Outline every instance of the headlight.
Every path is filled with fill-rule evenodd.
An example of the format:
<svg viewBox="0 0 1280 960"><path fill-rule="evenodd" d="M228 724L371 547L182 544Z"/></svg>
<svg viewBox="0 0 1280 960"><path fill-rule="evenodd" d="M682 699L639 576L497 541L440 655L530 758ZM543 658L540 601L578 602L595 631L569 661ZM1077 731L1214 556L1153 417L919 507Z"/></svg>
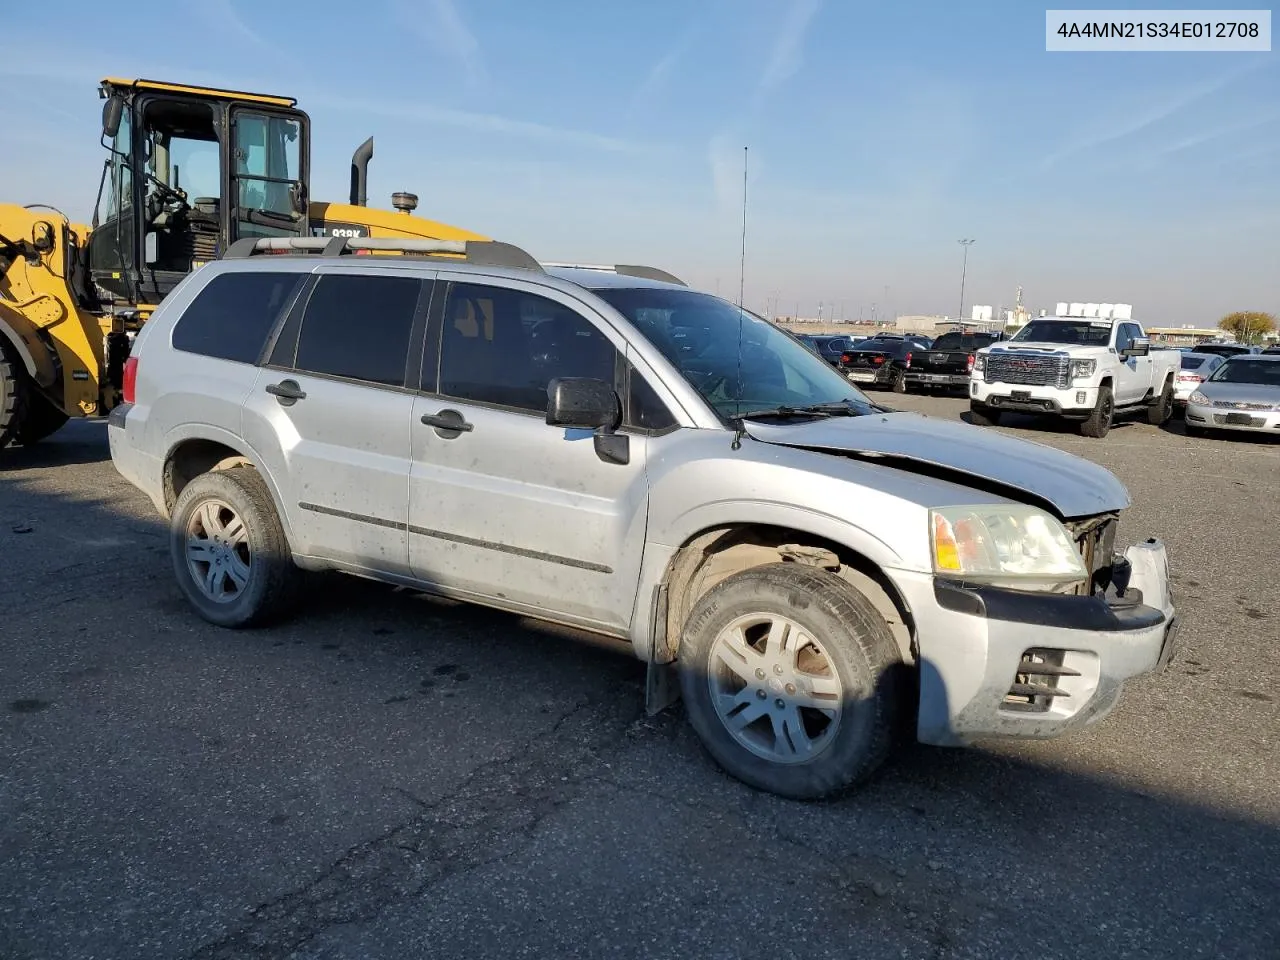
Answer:
<svg viewBox="0 0 1280 960"><path fill-rule="evenodd" d="M1096 360L1092 359L1072 360L1071 371L1073 378L1088 377L1092 376L1096 369Z"/></svg>
<svg viewBox="0 0 1280 960"><path fill-rule="evenodd" d="M1202 405L1206 405L1210 403L1209 398L1199 390L1194 390L1189 398L1189 402Z"/></svg>
<svg viewBox="0 0 1280 960"><path fill-rule="evenodd" d="M982 354L976 354L974 358L973 370L976 372L981 372L985 371L985 367L986 355Z"/></svg>
<svg viewBox="0 0 1280 960"><path fill-rule="evenodd" d="M935 575L1031 590L1059 591L1067 589L1087 579L1089 574L1067 530L1056 518L1035 507L1013 504L943 508L929 511Z"/></svg>

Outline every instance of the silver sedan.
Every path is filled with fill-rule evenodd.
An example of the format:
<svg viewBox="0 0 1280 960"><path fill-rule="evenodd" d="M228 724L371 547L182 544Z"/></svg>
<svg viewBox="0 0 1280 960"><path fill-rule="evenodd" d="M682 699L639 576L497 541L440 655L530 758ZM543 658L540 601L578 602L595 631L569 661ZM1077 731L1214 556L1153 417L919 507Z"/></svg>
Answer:
<svg viewBox="0 0 1280 960"><path fill-rule="evenodd" d="M1237 355L1227 360L1196 389L1189 395L1185 416L1187 434L1201 434L1205 429L1251 431L1280 436L1280 356L1255 355Z"/></svg>

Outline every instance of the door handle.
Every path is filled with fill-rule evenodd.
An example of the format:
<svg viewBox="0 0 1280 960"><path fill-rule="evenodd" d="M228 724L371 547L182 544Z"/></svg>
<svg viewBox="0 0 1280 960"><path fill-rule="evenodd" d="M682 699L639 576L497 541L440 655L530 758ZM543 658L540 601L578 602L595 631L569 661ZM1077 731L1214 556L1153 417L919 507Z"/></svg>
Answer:
<svg viewBox="0 0 1280 960"><path fill-rule="evenodd" d="M471 432L474 428L473 424L465 420L462 414L455 410L447 409L435 414L424 414L420 419L423 424L434 427L437 435L447 439L453 439L465 432Z"/></svg>
<svg viewBox="0 0 1280 960"><path fill-rule="evenodd" d="M297 382L291 379L287 379L278 383L268 384L265 388L266 392L277 397L279 403L283 406L291 405L300 399L304 399L306 394Z"/></svg>

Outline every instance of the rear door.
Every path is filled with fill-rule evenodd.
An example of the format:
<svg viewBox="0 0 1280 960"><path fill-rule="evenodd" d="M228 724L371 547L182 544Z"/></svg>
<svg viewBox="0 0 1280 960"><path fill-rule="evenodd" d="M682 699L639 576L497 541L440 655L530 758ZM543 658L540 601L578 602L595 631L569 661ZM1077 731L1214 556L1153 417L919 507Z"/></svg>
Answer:
<svg viewBox="0 0 1280 960"><path fill-rule="evenodd" d="M416 381L421 355L421 335L433 285L432 277L391 268L354 270L325 267L318 272L306 301L292 312L281 329L245 407L245 435L267 456L292 522L297 552L372 571L407 573L407 496L413 392L405 387L410 377Z"/></svg>
<svg viewBox="0 0 1280 960"><path fill-rule="evenodd" d="M621 635L630 622L643 547L648 498L645 463L649 431L623 428L626 462L604 455L591 433L546 425L547 382L555 376L593 377L614 383L622 391L624 369L615 333L606 331L601 319L564 294L536 285L505 280L503 287L460 277L450 284L438 316L434 312L428 342L438 345L438 365L424 370L423 391L413 406L409 497L410 563L415 577L469 596L522 607Z"/></svg>

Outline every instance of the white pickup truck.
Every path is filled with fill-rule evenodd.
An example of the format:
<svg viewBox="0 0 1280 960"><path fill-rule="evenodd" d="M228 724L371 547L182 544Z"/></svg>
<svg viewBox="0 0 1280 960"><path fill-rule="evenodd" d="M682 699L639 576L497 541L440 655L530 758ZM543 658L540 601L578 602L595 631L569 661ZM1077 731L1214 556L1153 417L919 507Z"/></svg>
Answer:
<svg viewBox="0 0 1280 960"><path fill-rule="evenodd" d="M1151 342L1140 324L1128 318L1127 310L1113 311L1112 305L1059 304L1058 316L1033 319L1012 338L982 349L976 354L969 385L971 423L986 426L995 425L1004 411L1045 415L1078 422L1081 434L1092 437L1106 436L1117 413L1145 407L1150 424L1163 424L1172 414L1175 379L1180 368L1181 353L1171 350L1151 350Z"/></svg>

